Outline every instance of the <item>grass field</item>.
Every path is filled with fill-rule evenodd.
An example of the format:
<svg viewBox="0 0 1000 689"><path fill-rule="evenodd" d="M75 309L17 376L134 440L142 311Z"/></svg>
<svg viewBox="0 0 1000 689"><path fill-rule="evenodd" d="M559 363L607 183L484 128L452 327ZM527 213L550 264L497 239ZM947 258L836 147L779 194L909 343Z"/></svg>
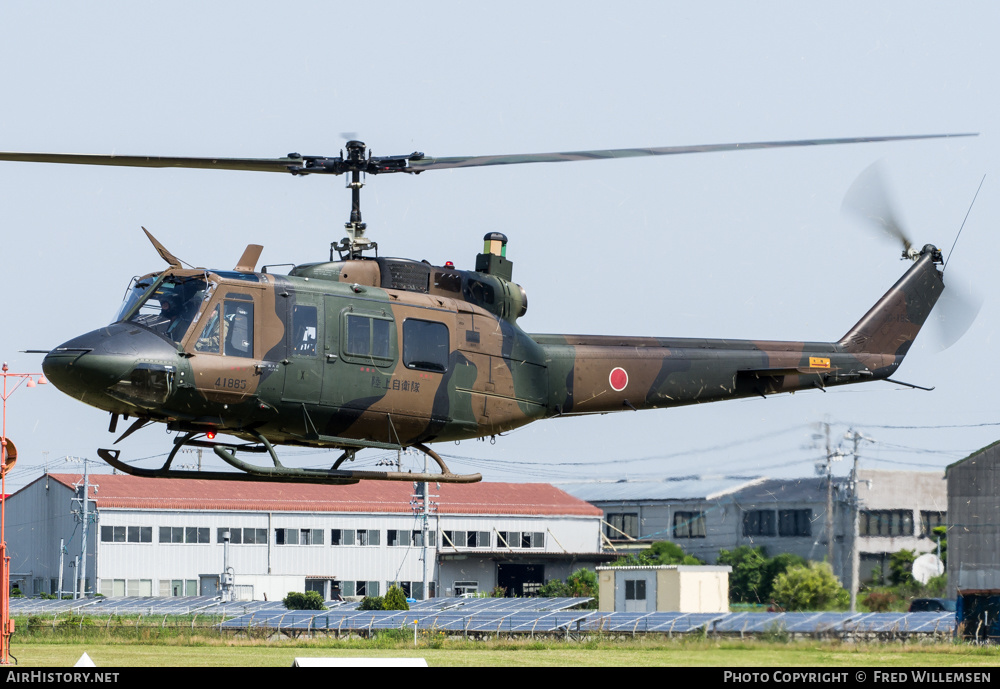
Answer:
<svg viewBox="0 0 1000 689"><path fill-rule="evenodd" d="M563 666L604 666L627 667L661 666L728 667L880 667L992 667L1000 663L1000 649L945 642L931 643L882 643L860 644L820 641L779 642L646 639L631 641L481 641L448 640L433 647L414 648L412 640L310 640L236 641L207 638L172 639L164 643L35 640L20 644L15 636L10 650L19 667L71 667L85 651L98 667L288 667L296 657L423 657L431 666L526 667Z"/></svg>

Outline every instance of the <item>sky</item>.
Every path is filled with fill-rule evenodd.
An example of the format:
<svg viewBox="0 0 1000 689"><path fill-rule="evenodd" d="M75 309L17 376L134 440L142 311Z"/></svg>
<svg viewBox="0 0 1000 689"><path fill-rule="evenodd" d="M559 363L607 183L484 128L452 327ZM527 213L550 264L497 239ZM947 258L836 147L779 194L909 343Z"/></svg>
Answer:
<svg viewBox="0 0 1000 689"><path fill-rule="evenodd" d="M858 461L868 469L939 470L1000 437L998 372L992 364L1000 307L994 295L1000 182L995 169L1000 10L996 3L594 2L527 3L157 2L9 2L0 6L0 151L247 157L338 154L347 138L361 138L379 156L421 151L433 157L818 138L977 132L972 138L452 170L369 178L361 196L364 219L382 254L473 268L485 232L505 232L515 280L527 290L530 308L519 323L527 332L837 341L906 270L895 244L841 210L844 195L863 169L880 160L900 217L918 246L931 242L948 252L968 214L945 279L986 299L977 319L959 343L944 351L923 331L895 378L934 389L930 393L884 382L672 409L540 421L500 438L435 446L455 472L478 472L495 481L652 480L691 475L808 477L825 454L822 423L829 423L834 446L850 428L865 434ZM351 203L343 178L197 170L164 170L0 163L2 247L0 355L14 373L40 372L42 356L20 350L50 348L111 321L132 277L165 267L140 230L144 225L174 254L193 265L231 269L248 243L264 244L261 265L325 260L347 221ZM10 393L6 423L20 456L6 483L11 492L49 471L108 471L95 452L111 444L107 415L44 385ZM172 445L163 426L153 426L122 442L123 458L151 467ZM281 456L292 466L324 466L336 457L328 452L288 449ZM354 465L362 469L394 455L371 451ZM839 475L851 469L847 457L833 465ZM222 466L206 452L205 467Z"/></svg>

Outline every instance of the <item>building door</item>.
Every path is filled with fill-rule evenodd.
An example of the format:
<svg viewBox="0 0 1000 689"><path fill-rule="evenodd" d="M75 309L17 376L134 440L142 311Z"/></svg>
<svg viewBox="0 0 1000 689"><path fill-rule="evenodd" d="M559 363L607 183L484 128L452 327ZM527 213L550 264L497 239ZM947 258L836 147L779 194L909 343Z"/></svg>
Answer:
<svg viewBox="0 0 1000 689"><path fill-rule="evenodd" d="M219 575L200 575L201 583L200 587L202 596L215 596L219 595Z"/></svg>
<svg viewBox="0 0 1000 689"><path fill-rule="evenodd" d="M505 590L505 597L524 597L537 595L538 590L544 583L544 565L538 564L525 564L504 563L498 564L497 585Z"/></svg>

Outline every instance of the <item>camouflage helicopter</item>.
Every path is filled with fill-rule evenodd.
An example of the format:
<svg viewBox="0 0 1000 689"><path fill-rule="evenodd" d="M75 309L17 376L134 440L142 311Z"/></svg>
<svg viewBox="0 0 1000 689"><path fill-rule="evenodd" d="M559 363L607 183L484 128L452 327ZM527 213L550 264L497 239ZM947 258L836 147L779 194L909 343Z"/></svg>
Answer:
<svg viewBox="0 0 1000 689"><path fill-rule="evenodd" d="M363 174L416 173L436 169L950 137L967 133L746 143L432 159L422 154L375 157L361 141L349 141L339 157L291 155L270 159L192 158L0 152L1 161L282 172L291 175L348 174L353 203L346 238L331 245L329 261L301 264L282 275L256 268L263 247L249 244L232 271L187 267L148 232L148 237L169 268L134 279L114 322L44 352L43 372L60 391L111 414L109 432L116 432L119 419L134 420L115 442L154 422L176 432L173 447L161 468L139 468L122 461L120 450L100 449L97 454L116 469L138 476L347 484L364 479L454 482L479 481L480 474L454 475L428 443L494 436L543 418L660 408L888 379L897 369L944 288L941 251L929 244L918 250L905 241L904 256L915 263L862 318L836 342L809 342L528 334L516 322L527 310L526 290L514 282L504 234L488 232L473 271L378 255L377 244L366 237L359 204ZM342 468L365 448L420 450L437 463L441 472L365 471ZM274 448L278 444L342 450L328 470L283 466ZM238 471L198 472L171 468L177 453L184 446L209 448ZM268 453L271 465L246 462L237 453ZM235 443L215 439L219 432L240 439Z"/></svg>

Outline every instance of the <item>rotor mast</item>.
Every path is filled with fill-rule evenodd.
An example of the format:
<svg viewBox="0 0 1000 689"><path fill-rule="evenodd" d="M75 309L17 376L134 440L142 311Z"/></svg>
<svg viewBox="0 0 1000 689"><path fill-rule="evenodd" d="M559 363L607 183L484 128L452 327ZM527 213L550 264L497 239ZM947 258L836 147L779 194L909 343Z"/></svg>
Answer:
<svg viewBox="0 0 1000 689"><path fill-rule="evenodd" d="M371 250L377 251L377 243L369 240L365 235L366 225L362 220L360 205L360 191L364 184L361 177L366 146L362 141L353 140L346 142L347 156L345 160L351 175L346 186L351 189L352 205L349 222L345 223L345 229L348 236L342 239L340 243L331 243L330 259L332 262L334 250L340 255L341 260L360 258L364 251Z"/></svg>

